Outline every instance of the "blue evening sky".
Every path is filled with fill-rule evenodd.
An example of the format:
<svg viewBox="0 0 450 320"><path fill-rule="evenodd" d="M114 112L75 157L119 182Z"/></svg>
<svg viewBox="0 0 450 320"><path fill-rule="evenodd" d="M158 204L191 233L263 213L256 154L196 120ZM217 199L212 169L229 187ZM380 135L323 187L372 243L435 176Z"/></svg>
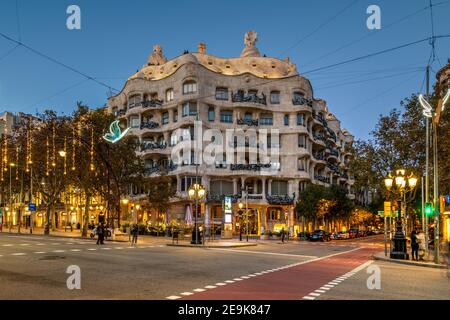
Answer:
<svg viewBox="0 0 450 320"><path fill-rule="evenodd" d="M206 42L208 53L224 57L237 57L243 48L243 34L249 30L256 30L259 35L258 47L262 54L282 58L289 56L300 72L312 81L315 97L327 100L330 109L357 138L367 138L379 115L399 106L400 100L419 90L424 91L424 68L430 56L430 46L427 42L339 67L316 72L308 71L352 58L425 38L431 35L430 10L421 10L428 5L429 0L359 0L341 14L308 37L307 36L355 0L331 0L297 1L283 0L233 1L193 0L189 1L117 0L39 0L1 0L0 5L0 32L16 39L21 38L22 42L120 90L126 79L145 63L153 44L161 44L167 58L178 56L185 50L196 51L198 42ZM78 99L93 107L103 106L107 99L107 89L43 58L20 46L11 52L15 45L0 36L0 112L5 110L35 113L50 107L67 114L73 111ZM433 0L433 3L443 3L434 8L435 35L450 34L450 0ZM430 80L435 83L435 72L450 58L450 37L436 41L436 55ZM80 5L82 15L82 30L69 31L66 27L66 8L72 4ZM380 5L382 15L382 30L368 30L366 26L366 8L372 4ZM350 46L336 50L354 41Z"/></svg>

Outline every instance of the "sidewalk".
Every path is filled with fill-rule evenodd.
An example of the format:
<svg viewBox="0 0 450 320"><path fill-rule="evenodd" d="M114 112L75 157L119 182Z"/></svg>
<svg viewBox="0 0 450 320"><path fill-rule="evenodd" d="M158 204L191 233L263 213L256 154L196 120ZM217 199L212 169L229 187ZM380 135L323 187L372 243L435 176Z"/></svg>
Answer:
<svg viewBox="0 0 450 320"><path fill-rule="evenodd" d="M446 269L449 267L445 264L435 264L434 262L425 260L421 261L422 260L416 261L412 260L392 259L388 256L386 257L384 253L385 252L380 252L373 255L374 260L377 260L400 264L416 266L432 268Z"/></svg>
<svg viewBox="0 0 450 320"><path fill-rule="evenodd" d="M190 247L203 247L224 248L237 247L256 246L258 241L254 240L248 243L244 241L240 242L239 239L225 239L223 240L217 239L213 241L206 239L205 246L201 245L190 245L190 238L180 239L178 244L170 237L159 237L147 235L138 235L138 244L163 244L171 246ZM22 228L19 235L17 228L13 228L10 233L9 230L4 228L0 235L6 235L10 234L25 237L35 237L44 236L44 228L34 228L32 234L30 234L30 230ZM66 231L59 229L54 231L50 231L50 235L47 237L64 238L76 238L95 241L89 237L91 230L88 230L88 238L81 238L81 230ZM129 242L129 235L125 233L115 233L112 237L105 240L107 242L111 241L114 242Z"/></svg>

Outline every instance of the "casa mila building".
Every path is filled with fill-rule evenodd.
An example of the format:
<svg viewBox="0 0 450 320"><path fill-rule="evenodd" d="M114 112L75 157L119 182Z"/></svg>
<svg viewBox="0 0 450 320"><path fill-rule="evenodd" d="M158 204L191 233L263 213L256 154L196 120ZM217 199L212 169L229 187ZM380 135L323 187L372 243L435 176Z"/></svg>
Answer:
<svg viewBox="0 0 450 320"><path fill-rule="evenodd" d="M239 234L242 226L248 224L249 234L255 236L284 228L294 234L303 228L301 215L296 213L295 206L299 193L310 183L327 186L338 185L345 187L350 198L354 198L352 187L353 181L348 166L351 156L349 152L353 137L330 111L325 101L314 97L311 82L299 74L295 65L287 58L283 60L262 56L256 46L257 34L253 31L245 33L244 48L240 56L235 58L224 58L208 54L204 43L199 43L197 53L187 53L167 61L160 46L155 45L147 63L127 80L121 92L108 100L108 110L115 115L123 127L131 128L128 134L139 140L140 147L137 151L144 161L148 179L160 175L169 175L177 191L166 213L156 213L146 202L145 190L136 186L130 187L130 203L139 204L141 222L157 224L176 221L180 224L191 223L196 214L193 202L188 195L188 188L197 181L206 189L206 195L199 206L198 223L206 222L207 233L212 227L217 234ZM196 160L196 152L182 155L182 161L173 161L174 149L185 140L195 139L195 125L199 120L204 132L209 129L220 130L225 138L227 130L268 131L264 141L258 140L255 148L278 149L278 160L250 162L251 147L248 137L224 142L224 148L244 148L244 155L240 162L232 163L222 157L211 165ZM238 203L243 203L247 214L239 214ZM231 215L229 204L224 206L224 198L231 199Z"/></svg>

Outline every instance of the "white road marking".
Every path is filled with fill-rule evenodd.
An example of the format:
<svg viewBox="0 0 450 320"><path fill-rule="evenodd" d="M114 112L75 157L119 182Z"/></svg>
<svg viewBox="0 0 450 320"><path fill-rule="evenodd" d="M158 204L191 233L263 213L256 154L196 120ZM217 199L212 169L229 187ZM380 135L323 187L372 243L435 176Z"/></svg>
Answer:
<svg viewBox="0 0 450 320"><path fill-rule="evenodd" d="M230 280L226 280L225 283L234 283L235 281Z"/></svg>
<svg viewBox="0 0 450 320"><path fill-rule="evenodd" d="M330 288L328 287L323 287L325 286L321 287L318 289L325 290L330 290Z"/></svg>
<svg viewBox="0 0 450 320"><path fill-rule="evenodd" d="M205 286L204 288L208 289L212 289L217 288L217 286L207 285L209 286Z"/></svg>
<svg viewBox="0 0 450 320"><path fill-rule="evenodd" d="M244 279L238 278L236 278L232 280L236 281L241 281Z"/></svg>
<svg viewBox="0 0 450 320"><path fill-rule="evenodd" d="M45 254L47 252L33 252L36 254Z"/></svg>
<svg viewBox="0 0 450 320"><path fill-rule="evenodd" d="M111 250L111 248L105 247L100 249L104 250Z"/></svg>
<svg viewBox="0 0 450 320"><path fill-rule="evenodd" d="M217 286L224 286L227 284L225 283L220 282L215 284Z"/></svg>
<svg viewBox="0 0 450 320"><path fill-rule="evenodd" d="M182 293L181 294L181 295L186 296L192 295L194 293L188 292L184 292Z"/></svg>
<svg viewBox="0 0 450 320"><path fill-rule="evenodd" d="M303 298L303 299L312 300L316 299L314 298L316 297L306 296L304 297Z"/></svg>
<svg viewBox="0 0 450 320"><path fill-rule="evenodd" d="M328 284L324 285L324 287L332 288L336 287L333 285Z"/></svg>
<svg viewBox="0 0 450 320"><path fill-rule="evenodd" d="M28 246L31 244L25 243L21 244L19 245L21 246Z"/></svg>
<svg viewBox="0 0 450 320"><path fill-rule="evenodd" d="M90 249L87 250L89 251L94 251L98 250L94 248L90 248Z"/></svg>
<svg viewBox="0 0 450 320"><path fill-rule="evenodd" d="M247 251L249 250L228 249L220 248L208 248L208 250L214 250L230 252L244 253L259 254L267 255L286 256L292 257L309 258L317 258L317 256L302 255L292 254L279 253L271 252Z"/></svg>
<svg viewBox="0 0 450 320"><path fill-rule="evenodd" d="M192 290L195 292L203 292L207 290L204 289L198 288L196 289Z"/></svg>
<svg viewBox="0 0 450 320"><path fill-rule="evenodd" d="M66 251L67 250L55 250L51 252L58 253L62 253Z"/></svg>
<svg viewBox="0 0 450 320"><path fill-rule="evenodd" d="M327 291L318 289L316 290L315 291L315 292L320 293L324 293Z"/></svg>
<svg viewBox="0 0 450 320"><path fill-rule="evenodd" d="M174 300L179 299L182 297L176 296L170 296L165 299Z"/></svg>
<svg viewBox="0 0 450 320"><path fill-rule="evenodd" d="M313 296L317 297L320 296L320 293L311 292L310 294L309 292L309 296Z"/></svg>
<svg viewBox="0 0 450 320"><path fill-rule="evenodd" d="M75 252L79 252L82 250L78 249L72 249L70 251Z"/></svg>
<svg viewBox="0 0 450 320"><path fill-rule="evenodd" d="M10 247L14 245L10 244L5 244L2 246L6 247Z"/></svg>
<svg viewBox="0 0 450 320"><path fill-rule="evenodd" d="M14 253L11 255L16 256L22 256L27 254L25 253Z"/></svg>

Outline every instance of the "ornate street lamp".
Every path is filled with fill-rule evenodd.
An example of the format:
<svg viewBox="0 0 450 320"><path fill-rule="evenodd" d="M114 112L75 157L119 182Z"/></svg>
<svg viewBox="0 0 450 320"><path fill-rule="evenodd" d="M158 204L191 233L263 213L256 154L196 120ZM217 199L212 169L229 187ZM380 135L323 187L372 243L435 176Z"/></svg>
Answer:
<svg viewBox="0 0 450 320"><path fill-rule="evenodd" d="M406 242L406 236L403 231L402 217L401 214L402 203L402 199L404 199L404 215L406 219L406 194L409 192L413 192L417 184L417 178L414 177L412 173L408 176L406 176L406 170L401 169L396 171L394 178L390 175L384 180L387 191L392 191L395 195L396 191L400 193L400 199L397 200L399 211L396 222L396 231L393 238L394 246L393 250L390 254L390 257L394 259L404 259L408 260L409 258L407 251ZM406 232L407 227L406 225L405 230Z"/></svg>
<svg viewBox="0 0 450 320"><path fill-rule="evenodd" d="M206 192L205 188L200 184L196 183L189 188L188 193L190 199L195 201L195 209L196 207L195 216L195 220L194 229L192 233L192 239L191 244L200 244L202 243L200 239L199 238L199 233L197 221L198 219L198 201L205 197ZM202 231L205 232L205 230Z"/></svg>

